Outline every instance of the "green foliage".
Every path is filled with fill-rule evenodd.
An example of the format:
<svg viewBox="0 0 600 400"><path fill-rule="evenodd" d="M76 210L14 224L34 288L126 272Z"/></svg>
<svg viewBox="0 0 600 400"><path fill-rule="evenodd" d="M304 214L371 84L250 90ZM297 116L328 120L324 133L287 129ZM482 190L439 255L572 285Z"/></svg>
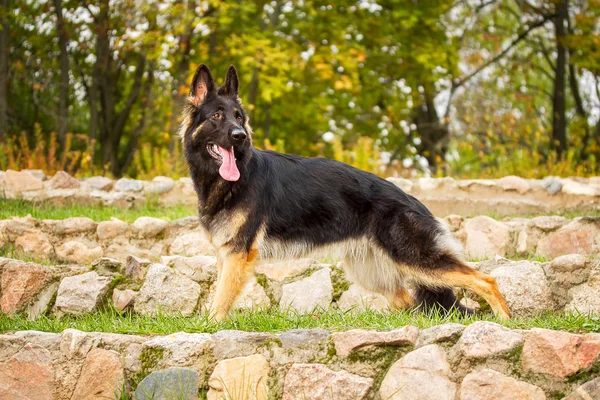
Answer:
<svg viewBox="0 0 600 400"><path fill-rule="evenodd" d="M94 3L61 0L67 33L70 76L68 139L57 141L60 66L54 3L12 2L10 10L1 10L9 25L8 137L0 146L0 168L41 168L50 173L61 168L82 176L98 173L148 178L157 174L181 177L187 173L176 133L192 74L200 63L208 63L219 80L231 63L239 69L242 98L255 133L253 142L260 147L304 155L331 157L379 174L415 175L428 172L469 177L516 173L523 176L597 174L600 154L600 125L597 120L600 76L598 22L600 3L596 0L570 5L567 31L568 73L559 78L554 67L557 43L551 18L560 2L544 2L538 7L516 1L458 2L454 0L365 2L271 1L157 0L153 3L105 0ZM553 94L556 78L566 81L567 153L557 152L552 142Z"/></svg>

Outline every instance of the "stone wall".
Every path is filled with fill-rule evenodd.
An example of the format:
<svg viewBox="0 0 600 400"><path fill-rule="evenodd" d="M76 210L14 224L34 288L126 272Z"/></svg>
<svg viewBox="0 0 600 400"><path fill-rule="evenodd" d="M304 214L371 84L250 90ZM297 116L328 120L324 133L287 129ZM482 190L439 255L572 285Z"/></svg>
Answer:
<svg viewBox="0 0 600 400"><path fill-rule="evenodd" d="M215 250L200 231L198 217L188 217L169 222L157 218L141 217L131 224L115 219L98 223L88 218L80 217L57 220L40 220L29 217L15 217L8 220L0 220L0 247L11 246L25 256L48 258L64 263L88 263L97 258L107 256L122 261L129 255L147 258L156 261L163 255L193 256L198 255L214 255ZM570 220L559 216L495 220L486 216L466 218L456 215L450 215L442 220L465 246L466 255L471 259L483 259L498 256L507 257L533 255L550 258L568 254L580 254L585 255L600 254L600 218L581 217Z"/></svg>
<svg viewBox="0 0 600 400"><path fill-rule="evenodd" d="M215 258L210 256L163 256L160 264L132 256L124 263L108 258L97 259L90 265L66 265L44 266L38 264L0 257L0 311L11 315L21 313L34 317L49 313L59 315L92 313L107 303L119 310L130 309L142 315L173 314L186 316L205 312L214 297L217 272ZM514 316L533 316L548 312L564 311L600 315L600 263L597 259L574 254L555 258L551 262L511 261L503 258L470 264L475 268L494 276ZM389 308L388 300L382 295L366 291L346 279L341 263L327 264L309 258L285 262L259 264L235 305L239 309L278 307L308 314L315 309L333 308L357 312L367 308L385 310ZM457 294L467 305L477 308L482 300L461 289Z"/></svg>
<svg viewBox="0 0 600 400"><path fill-rule="evenodd" d="M392 400L419 399L454 400L577 399L600 399L600 334L580 335L543 329L512 330L490 322L476 322L470 325L446 324L420 330L410 325L386 332L355 330L334 333L324 330L295 330L277 334L234 331L221 331L214 334L200 333L178 333L166 336L147 337L104 333L87 333L69 328L60 334L26 331L0 335L0 399L106 399L125 398L123 391L136 393L134 399L195 399L199 398L244 400L283 399L355 400L362 399Z"/></svg>
<svg viewBox="0 0 600 400"><path fill-rule="evenodd" d="M527 179L512 176L496 180L455 180L451 178L425 178L410 180L399 178L389 178L390 181L418 198L438 216L453 214L467 215L492 214L498 216L541 214L562 211L598 211L600 207L600 177L584 178L565 178L549 177L541 180ZM183 178L175 181L166 177L157 177L150 181L142 181L123 178L116 181L103 177L76 179L63 172L59 172L53 177L47 177L40 170L10 171L0 171L0 196L57 204L103 204L126 208L142 205L150 198L164 205L185 204L195 204L196 200L191 179Z"/></svg>

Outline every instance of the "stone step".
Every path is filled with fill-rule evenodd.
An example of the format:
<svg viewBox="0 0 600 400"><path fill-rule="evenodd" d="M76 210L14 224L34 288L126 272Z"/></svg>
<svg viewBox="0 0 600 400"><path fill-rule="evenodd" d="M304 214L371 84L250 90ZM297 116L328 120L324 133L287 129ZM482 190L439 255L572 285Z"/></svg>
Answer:
<svg viewBox="0 0 600 400"><path fill-rule="evenodd" d="M597 372L600 355L600 334L575 334L544 329L512 330L491 322L476 322L470 325L446 324L420 330L413 326L404 326L385 332L358 330L331 332L319 329L287 331L279 334L236 331L220 331L213 334L184 332L152 337L106 333L86 332L70 329L57 333L22 331L0 335L0 399L24 398L49 399L124 398L123 390L139 399L173 399L222 398L263 400L268 398L349 400L373 398L392 399L489 400L565 398L570 399L600 399L600 379Z"/></svg>
<svg viewBox="0 0 600 400"><path fill-rule="evenodd" d="M106 256L123 261L130 255L157 260L163 255L183 256L214 255L215 251L200 229L198 217L188 217L168 222L159 218L141 217L131 224L115 219L98 223L86 217L69 218L62 220L41 220L27 217L0 220L0 249L11 246L20 255L66 263L88 263L99 257ZM600 217L579 217L571 220L557 216L543 216L530 219L522 218L508 218L498 221L486 216L467 218L456 215L450 215L442 220L459 240L463 242L468 259L483 259L497 256L520 257L534 255L545 258L569 254L600 255Z"/></svg>
<svg viewBox="0 0 600 400"><path fill-rule="evenodd" d="M205 312L211 304L216 286L217 270L215 257L207 256L184 257L180 256L163 256L159 264L132 256L125 263L109 258L96 259L91 265L47 266L0 257L0 311L10 315L24 313L33 318L46 314L62 315L67 314L76 315L94 312L104 304L112 305L118 310L130 309L142 315L171 314L186 316ZM495 278L514 316L527 317L552 312L600 314L600 262L598 258L575 255L565 255L548 262L512 261L502 258L470 264L475 268L489 274ZM305 314L317 309L333 308L358 312L367 308L381 310L389 309L388 299L380 294L369 292L347 280L342 263L330 264L308 258L284 262L260 263L235 304L234 309L249 309L278 307ZM457 289L457 296L470 307L477 307L482 300L470 292Z"/></svg>
<svg viewBox="0 0 600 400"><path fill-rule="evenodd" d="M589 212L600 210L600 177L582 178L577 177L567 178L548 177L544 179L525 179L514 176L508 176L500 179L456 180L449 178L423 178L410 180L399 178L389 178L389 180L425 203L435 215L444 216L451 214L475 215L484 214L491 214L499 216L514 215L539 215L570 211ZM0 171L0 196L46 203L65 205L72 204L97 204L112 205L127 209L145 204L149 197L157 199L159 203L166 206L178 204L196 204L196 198L191 178L182 178L175 181L167 177L157 176L151 181L142 181L123 178L115 181L104 177L76 179L61 171L51 178L45 176L42 171L10 171Z"/></svg>

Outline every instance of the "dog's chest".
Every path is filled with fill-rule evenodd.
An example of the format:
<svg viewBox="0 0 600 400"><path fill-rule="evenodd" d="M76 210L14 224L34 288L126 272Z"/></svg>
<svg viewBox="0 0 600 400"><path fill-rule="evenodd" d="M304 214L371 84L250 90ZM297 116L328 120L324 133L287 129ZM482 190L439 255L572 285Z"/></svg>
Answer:
<svg viewBox="0 0 600 400"><path fill-rule="evenodd" d="M206 236L217 249L233 241L233 239L237 237L241 228L247 221L248 217L248 213L240 210L228 211L230 210L222 210L212 217L200 214L200 220L202 228L204 228Z"/></svg>

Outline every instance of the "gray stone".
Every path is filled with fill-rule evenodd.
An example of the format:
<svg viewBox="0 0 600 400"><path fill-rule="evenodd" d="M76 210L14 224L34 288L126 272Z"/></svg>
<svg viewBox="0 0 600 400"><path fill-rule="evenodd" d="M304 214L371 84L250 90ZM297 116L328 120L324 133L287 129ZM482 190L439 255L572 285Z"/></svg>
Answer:
<svg viewBox="0 0 600 400"><path fill-rule="evenodd" d="M161 256L161 263L170 266L178 272L188 277L197 282L210 282L216 280L217 276L216 257L208 256L196 256L192 257L176 256Z"/></svg>
<svg viewBox="0 0 600 400"><path fill-rule="evenodd" d="M125 276L134 280L140 281L144 280L149 268L152 263L150 260L129 255L126 260L125 269Z"/></svg>
<svg viewBox="0 0 600 400"><path fill-rule="evenodd" d="M267 382L270 370L270 365L266 358L260 354L256 354L245 357L239 357L220 361L214 369L208 381L209 389L207 396L208 400L220 400L230 398L239 399L268 400L268 389Z"/></svg>
<svg viewBox="0 0 600 400"><path fill-rule="evenodd" d="M201 232L189 232L188 233L184 233L176 237L173 241L169 249L169 255L177 255L189 257L203 255L208 256L212 256L216 255L214 247L205 237Z"/></svg>
<svg viewBox="0 0 600 400"><path fill-rule="evenodd" d="M112 239L121 235L123 235L127 232L129 225L125 222L117 219L113 219L110 221L105 221L98 223L96 232L99 240L103 240Z"/></svg>
<svg viewBox="0 0 600 400"><path fill-rule="evenodd" d="M450 366L447 361L445 351L438 345L427 345L409 353L393 364L386 374L378 393L382 399L395 400L413 399L426 400L454 400L458 386L447 377L450 372Z"/></svg>
<svg viewBox="0 0 600 400"><path fill-rule="evenodd" d="M312 347L313 346L322 344L327 342L332 332L321 329L295 329L284 332L279 335L279 337L283 349Z"/></svg>
<svg viewBox="0 0 600 400"><path fill-rule="evenodd" d="M114 289L112 297L114 308L119 311L122 311L129 307L132 307L135 298L138 294L138 292L133 290L127 289L126 290Z"/></svg>
<svg viewBox="0 0 600 400"><path fill-rule="evenodd" d="M328 308L331 303L333 295L333 289L331 281L330 272L330 268L324 268L303 279L292 283L283 285L280 306L283 308L291 308L300 313L307 313L312 312L316 307L324 308Z"/></svg>
<svg viewBox="0 0 600 400"><path fill-rule="evenodd" d="M75 217L62 220L52 221L54 224L52 228L55 234L60 235L69 235L82 234L92 233L96 231L97 227L97 223L90 218L82 217ZM48 220L43 221L47 222Z"/></svg>
<svg viewBox="0 0 600 400"><path fill-rule="evenodd" d="M386 179L391 182L405 192L410 192L413 186L413 184L410 180L402 178L397 178L392 177Z"/></svg>
<svg viewBox="0 0 600 400"><path fill-rule="evenodd" d="M264 275L271 280L278 282L282 282L286 279L300 275L309 269L315 267L316 263L314 259L308 258L301 258L303 259L289 260L273 263L263 263L256 266L256 273Z"/></svg>
<svg viewBox="0 0 600 400"><path fill-rule="evenodd" d="M51 243L49 237L41 231L34 229L26 230L23 234L18 237L14 243L17 250L21 251L26 255L46 258L54 255L54 248Z"/></svg>
<svg viewBox="0 0 600 400"><path fill-rule="evenodd" d="M25 171L21 171L19 172L11 170L7 170L5 174L5 184L6 190L18 193L29 191L35 191L43 189L42 179L31 174Z"/></svg>
<svg viewBox="0 0 600 400"><path fill-rule="evenodd" d="M56 256L62 261L73 263L87 264L98 258L102 257L103 253L103 248L93 243L85 243L79 240L72 240L64 243L57 248L56 249Z"/></svg>
<svg viewBox="0 0 600 400"><path fill-rule="evenodd" d="M534 227L544 232L549 232L554 231L560 228L564 225L569 222L565 217L557 216L539 216L539 217L532 218L528 224L529 226Z"/></svg>
<svg viewBox="0 0 600 400"><path fill-rule="evenodd" d="M284 383L283 400L309 399L330 400L358 400L366 398L367 393L373 384L373 379L369 378L365 378L345 371L334 371L322 364L293 364L286 375Z"/></svg>
<svg viewBox="0 0 600 400"><path fill-rule="evenodd" d="M596 378L583 384L576 388L573 392L562 400L591 400L600 399L600 377Z"/></svg>
<svg viewBox="0 0 600 400"><path fill-rule="evenodd" d="M332 334L332 339L336 350L336 354L341 357L346 357L352 352L360 348L371 345L383 345L410 346L414 345L419 335L419 329L413 326L406 326L392 331L382 332L372 331L357 329L341 332L336 332Z"/></svg>
<svg viewBox="0 0 600 400"><path fill-rule="evenodd" d="M574 312L578 312L589 315L597 315L600 311L600 264L597 269L593 270L588 281L580 285L571 288L568 293L568 297L570 300L565 307L565 311Z"/></svg>
<svg viewBox="0 0 600 400"><path fill-rule="evenodd" d="M113 180L112 180L108 178L99 176L95 176L95 177L88 178L84 181L92 188L98 190L107 191L111 189L113 185Z"/></svg>
<svg viewBox="0 0 600 400"><path fill-rule="evenodd" d="M102 277L95 272L88 272L83 274L70 277L63 278L59 286L55 305L55 309L60 313L69 314L80 314L92 312L100 303L102 299L107 293L112 279L108 277Z"/></svg>
<svg viewBox="0 0 600 400"><path fill-rule="evenodd" d="M457 341L466 327L464 325L456 323L447 323L440 325L434 326L420 331L415 347L420 347L431 344L436 344L440 343L453 342Z"/></svg>
<svg viewBox="0 0 600 400"><path fill-rule="evenodd" d="M196 400L198 395L199 376L197 371L187 368L182 368L175 367L164 370L153 372L140 382L134 393L135 400L171 400L175 399L182 400Z"/></svg>
<svg viewBox="0 0 600 400"><path fill-rule="evenodd" d="M208 352L212 349L214 342L210 334L204 333L193 333L180 332L165 336L161 336L148 340L142 344L142 352L146 349L159 350L163 353L163 362L170 366L186 367L194 364L196 360L206 359Z"/></svg>
<svg viewBox="0 0 600 400"><path fill-rule="evenodd" d="M515 349L523 344L523 339L522 335L498 324L490 322L477 321L465 328L462 335L455 346L459 354L469 359L485 359L503 355Z"/></svg>
<svg viewBox="0 0 600 400"><path fill-rule="evenodd" d="M143 188L143 182L139 180L128 179L126 178L118 179L114 185L114 190L120 192L140 192Z"/></svg>
<svg viewBox="0 0 600 400"><path fill-rule="evenodd" d="M572 195L585 196L596 196L600 194L600 192L593 186L585 184L568 179L566 179L563 184L562 188L562 192L566 194Z"/></svg>
<svg viewBox="0 0 600 400"><path fill-rule="evenodd" d="M174 186L174 181L170 178L162 176L157 176L149 183L145 187L145 192L151 194L157 195L162 194L168 192L172 190Z"/></svg>
<svg viewBox="0 0 600 400"><path fill-rule="evenodd" d="M270 300L266 293L264 288L258 283L255 276L251 276L248 280L235 302L234 301L233 309L244 309L248 310L257 309L264 309L270 306Z"/></svg>
<svg viewBox="0 0 600 400"><path fill-rule="evenodd" d="M506 176L498 180L497 184L504 190L509 191L516 191L521 194L527 193L531 189L528 182L524 179L520 177L514 176Z"/></svg>
<svg viewBox="0 0 600 400"><path fill-rule="evenodd" d="M233 330L221 330L212 335L214 342L213 354L217 360L251 355L257 353L259 348L263 348L270 343L276 342L277 338L274 334L259 332L249 332Z"/></svg>
<svg viewBox="0 0 600 400"><path fill-rule="evenodd" d="M554 311L556 305L552 297L552 290L542 268L539 264L526 261L518 261L497 268L492 271L491 275L495 277L500 291L504 296L507 302L509 308L514 316L533 316L549 311Z"/></svg>
<svg viewBox="0 0 600 400"><path fill-rule="evenodd" d="M352 310L360 312L370 309L375 310L384 310L389 309L389 303L386 297L378 293L370 292L356 284L352 284L349 289L342 294L337 302L337 304L340 309L345 311Z"/></svg>
<svg viewBox="0 0 600 400"><path fill-rule="evenodd" d="M138 237L145 238L151 238L155 237L165 230L168 225L167 221L158 218L148 217L138 217L132 225L133 230L137 235Z"/></svg>
<svg viewBox="0 0 600 400"><path fill-rule="evenodd" d="M159 313L174 314L180 314L186 316L191 315L196 308L200 296L201 290L200 285L187 277L177 273L172 269L160 264L152 264L149 269L144 283L135 302L134 308L136 312L146 315L155 315Z"/></svg>
<svg viewBox="0 0 600 400"><path fill-rule="evenodd" d="M123 273L124 269L123 265L120 261L106 257L102 257L104 258L99 258L95 260L91 263L92 268L100 275L107 276L114 276Z"/></svg>

